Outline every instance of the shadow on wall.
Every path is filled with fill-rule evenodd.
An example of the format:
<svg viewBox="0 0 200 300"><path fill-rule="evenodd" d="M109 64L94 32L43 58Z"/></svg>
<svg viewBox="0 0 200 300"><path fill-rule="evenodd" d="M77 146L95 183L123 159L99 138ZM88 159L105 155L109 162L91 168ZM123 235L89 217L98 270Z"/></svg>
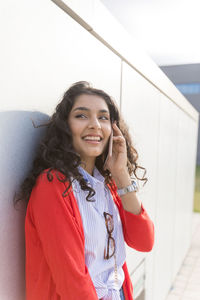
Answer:
<svg viewBox="0 0 200 300"><path fill-rule="evenodd" d="M0 192L0 243L1 247L0 256L1 265L0 270L0 299L8 300L21 300L25 299L25 246L24 225L26 209L24 203L19 202L16 207L18 210L15 209L13 203L14 192L18 191L19 186L28 173L31 168L35 153L41 139L44 135L45 131L45 127L34 128L32 121L37 125L48 120L49 116L40 112L19 111L0 112L0 163L1 169Z"/></svg>

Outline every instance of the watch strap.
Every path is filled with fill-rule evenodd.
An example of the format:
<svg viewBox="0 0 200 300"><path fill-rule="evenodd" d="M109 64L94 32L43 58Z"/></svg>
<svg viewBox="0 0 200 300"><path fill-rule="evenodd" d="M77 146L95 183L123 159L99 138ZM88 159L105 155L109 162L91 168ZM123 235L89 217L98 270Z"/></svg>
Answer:
<svg viewBox="0 0 200 300"><path fill-rule="evenodd" d="M136 192L138 191L138 187L136 182L137 181L133 180L131 181L131 185L125 187L117 190L118 195L120 196L124 195L129 192L135 191Z"/></svg>

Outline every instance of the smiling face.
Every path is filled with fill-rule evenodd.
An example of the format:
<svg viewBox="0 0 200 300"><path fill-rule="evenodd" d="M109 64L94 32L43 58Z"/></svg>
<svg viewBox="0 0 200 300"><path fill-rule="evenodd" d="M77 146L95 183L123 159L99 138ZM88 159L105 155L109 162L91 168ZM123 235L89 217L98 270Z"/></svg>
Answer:
<svg viewBox="0 0 200 300"><path fill-rule="evenodd" d="M95 163L95 160L97 156L101 155L104 151L108 142L111 132L111 128L110 115L108 107L104 99L97 95L92 95L82 94L76 98L76 99L68 118L68 124L71 130L72 134L72 139L74 148L77 153L81 155L81 160L87 164Z"/></svg>

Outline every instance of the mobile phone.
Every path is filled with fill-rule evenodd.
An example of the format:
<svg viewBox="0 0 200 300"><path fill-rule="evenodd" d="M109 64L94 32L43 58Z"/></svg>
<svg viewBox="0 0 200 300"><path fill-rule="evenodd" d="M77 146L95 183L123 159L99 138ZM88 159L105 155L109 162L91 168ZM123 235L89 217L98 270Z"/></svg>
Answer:
<svg viewBox="0 0 200 300"><path fill-rule="evenodd" d="M109 140L108 153L105 161L103 167L104 168L110 156L111 157L112 156L112 152L113 140L113 130L111 130L111 134Z"/></svg>

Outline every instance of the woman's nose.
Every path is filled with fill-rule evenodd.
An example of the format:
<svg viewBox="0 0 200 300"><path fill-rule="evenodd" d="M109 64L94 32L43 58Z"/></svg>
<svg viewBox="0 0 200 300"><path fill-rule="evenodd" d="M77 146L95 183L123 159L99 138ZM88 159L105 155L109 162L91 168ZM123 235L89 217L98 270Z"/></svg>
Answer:
<svg viewBox="0 0 200 300"><path fill-rule="evenodd" d="M92 118L89 122L89 126L87 127L91 128L95 128L100 129L101 127L101 125L98 119L96 118Z"/></svg>

